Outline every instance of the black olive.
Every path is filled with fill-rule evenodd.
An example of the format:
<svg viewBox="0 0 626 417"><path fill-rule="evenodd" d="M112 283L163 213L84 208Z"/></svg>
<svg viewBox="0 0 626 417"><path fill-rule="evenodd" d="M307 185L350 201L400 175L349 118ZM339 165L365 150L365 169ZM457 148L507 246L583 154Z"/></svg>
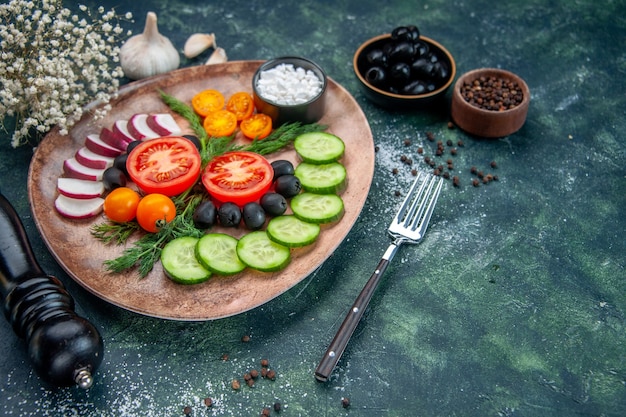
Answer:
<svg viewBox="0 0 626 417"><path fill-rule="evenodd" d="M196 228L204 230L211 227L215 224L217 216L217 211L215 206L212 201L207 200L200 203L196 208L192 216L193 223Z"/></svg>
<svg viewBox="0 0 626 417"><path fill-rule="evenodd" d="M412 63L411 68L414 78L431 78L433 74L434 64L428 60L423 58L420 58Z"/></svg>
<svg viewBox="0 0 626 417"><path fill-rule="evenodd" d="M387 62L387 56L382 49L374 49L369 51L366 55L366 59L367 63L371 66L385 66Z"/></svg>
<svg viewBox="0 0 626 417"><path fill-rule="evenodd" d="M414 25L408 25L407 28L407 38L412 41L416 41L419 40L420 36L421 35L418 27Z"/></svg>
<svg viewBox="0 0 626 417"><path fill-rule="evenodd" d="M278 216L284 214L287 208L287 201L283 195L276 193L270 192L263 195L260 200L260 204L266 213L272 216Z"/></svg>
<svg viewBox="0 0 626 417"><path fill-rule="evenodd" d="M296 176L292 175L284 175L277 178L275 182L275 191L280 194L286 198L290 198L296 195L300 192L302 188L301 184L299 180Z"/></svg>
<svg viewBox="0 0 626 417"><path fill-rule="evenodd" d="M202 148L202 147L201 143L198 137L194 135L183 135L183 137L191 141L200 152Z"/></svg>
<svg viewBox="0 0 626 417"><path fill-rule="evenodd" d="M404 26L401 26L394 28L391 33L391 38L394 40L407 40L410 35L410 31L408 27Z"/></svg>
<svg viewBox="0 0 626 417"><path fill-rule="evenodd" d="M369 68L365 74L366 81L376 87L383 87L387 81L387 77L386 72L383 68L379 67L373 67Z"/></svg>
<svg viewBox="0 0 626 417"><path fill-rule="evenodd" d="M421 80L414 80L402 87L402 93L408 95L417 95L425 93L427 90L425 83Z"/></svg>
<svg viewBox="0 0 626 417"><path fill-rule="evenodd" d="M394 82L394 83L404 85L410 79L411 75L411 68L408 64L403 62L399 62L391 66L390 71L390 76Z"/></svg>
<svg viewBox="0 0 626 417"><path fill-rule="evenodd" d="M265 223L266 218L265 211L259 203L253 202L245 204L242 210L242 215L244 223L246 227L252 230L257 230L261 228Z"/></svg>
<svg viewBox="0 0 626 417"><path fill-rule="evenodd" d="M242 218L242 214L240 208L236 204L229 202L222 204L218 210L218 216L220 224L225 227L237 227L240 223Z"/></svg>
<svg viewBox="0 0 626 417"><path fill-rule="evenodd" d="M119 187L124 187L127 182L127 178L123 171L115 167L116 166L111 166L104 171L102 179L105 189L109 191Z"/></svg>
<svg viewBox="0 0 626 417"><path fill-rule="evenodd" d="M429 49L430 49L427 43L422 40L418 40L413 44L414 48L414 59L418 58L423 57L429 53Z"/></svg>
<svg viewBox="0 0 626 417"><path fill-rule="evenodd" d="M283 175L294 175L294 166L290 161L286 160L276 160L271 163L272 168L274 173L273 180L275 180L279 177Z"/></svg>
<svg viewBox="0 0 626 417"><path fill-rule="evenodd" d="M117 168L124 173L124 175L128 176L127 165L128 153L124 153L119 155L114 159L113 163L113 167Z"/></svg>
<svg viewBox="0 0 626 417"><path fill-rule="evenodd" d="M440 58L439 55L431 52L429 55L428 59L434 64L435 63L440 62Z"/></svg>
<svg viewBox="0 0 626 417"><path fill-rule="evenodd" d="M127 145L126 153L128 153L128 154L136 147L143 142L140 140L136 140L131 142Z"/></svg>
<svg viewBox="0 0 626 417"><path fill-rule="evenodd" d="M437 79L441 81L446 81L449 77L449 71L448 66L442 61L440 61L434 64L433 73L433 78Z"/></svg>
<svg viewBox="0 0 626 417"><path fill-rule="evenodd" d="M395 43L393 48L389 52L388 57L389 61L394 62L407 62L411 60L414 54L414 48L413 43L406 41Z"/></svg>

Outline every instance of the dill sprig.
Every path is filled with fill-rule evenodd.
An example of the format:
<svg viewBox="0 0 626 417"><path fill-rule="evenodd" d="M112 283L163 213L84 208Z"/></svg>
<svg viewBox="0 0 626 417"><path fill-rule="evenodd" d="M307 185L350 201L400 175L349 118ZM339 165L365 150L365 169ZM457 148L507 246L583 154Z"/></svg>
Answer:
<svg viewBox="0 0 626 417"><path fill-rule="evenodd" d="M204 232L196 228L193 223L193 212L202 200L204 196L196 194L179 198L175 200L175 204L182 209L174 218L173 220L167 223L156 233L147 233L133 243L131 247L126 248L118 258L104 261L104 266L109 272L118 273L137 267L139 275L143 278L148 275L153 268L154 264L159 260L163 247L170 241L178 237L186 236L201 237Z"/></svg>
<svg viewBox="0 0 626 417"><path fill-rule="evenodd" d="M118 245L124 244L134 232L140 229L140 227L137 222L113 223L115 222L103 222L105 223L96 224L91 227L91 234L102 242L106 244L114 243Z"/></svg>

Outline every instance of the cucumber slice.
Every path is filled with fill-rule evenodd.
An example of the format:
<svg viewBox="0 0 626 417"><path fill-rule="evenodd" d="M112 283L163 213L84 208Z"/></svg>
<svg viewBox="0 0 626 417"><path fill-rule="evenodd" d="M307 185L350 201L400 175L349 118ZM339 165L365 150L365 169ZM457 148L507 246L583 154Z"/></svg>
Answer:
<svg viewBox="0 0 626 417"><path fill-rule="evenodd" d="M319 194L337 194L342 192L346 186L347 172L345 167L341 164L337 162L333 162L326 164L313 164L302 162L295 168L295 176L299 179L303 189L306 191Z"/></svg>
<svg viewBox="0 0 626 417"><path fill-rule="evenodd" d="M291 208L295 216L301 220L312 223L321 224L334 222L340 219L344 213L344 204L342 198L335 194L317 194L308 192L304 192L291 199Z"/></svg>
<svg viewBox="0 0 626 417"><path fill-rule="evenodd" d="M236 251L237 243L237 239L227 234L221 233L209 233L200 238L195 249L195 253L198 260L204 267L214 273L222 275L232 275L241 272L246 266L239 258Z"/></svg>
<svg viewBox="0 0 626 417"><path fill-rule="evenodd" d="M292 215L283 215L271 219L267 226L266 231L268 236L272 241L291 248L305 246L314 243L320 232L320 225L303 221Z"/></svg>
<svg viewBox="0 0 626 417"><path fill-rule="evenodd" d="M324 164L337 161L343 156L345 149L345 145L342 139L329 133L323 132L310 132L298 136L294 141L294 148L297 153L304 162L316 164Z"/></svg>
<svg viewBox="0 0 626 417"><path fill-rule="evenodd" d="M237 244L237 254L240 260L249 267L256 270L267 272L277 271L283 269L290 261L291 257L290 249L271 240L265 231L254 231L242 237Z"/></svg>
<svg viewBox="0 0 626 417"><path fill-rule="evenodd" d="M172 240L163 247L160 257L163 268L167 276L173 281L182 284L195 284L203 282L210 278L211 272L199 263L195 255L195 248L199 239L188 236L184 236Z"/></svg>

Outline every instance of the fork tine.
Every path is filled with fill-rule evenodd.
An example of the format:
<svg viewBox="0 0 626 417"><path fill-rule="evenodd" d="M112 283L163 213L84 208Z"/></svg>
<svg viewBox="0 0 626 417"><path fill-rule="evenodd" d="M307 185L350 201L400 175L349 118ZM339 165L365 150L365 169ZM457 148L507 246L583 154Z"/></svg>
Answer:
<svg viewBox="0 0 626 417"><path fill-rule="evenodd" d="M420 229L420 233L421 235L428 225L438 199L443 183L443 179L439 178L437 182L437 177L433 176L430 180L428 190L425 196L423 204L421 204L420 209L424 213L415 217L414 221L413 230ZM433 187L435 187L434 191L432 192Z"/></svg>
<svg viewBox="0 0 626 417"><path fill-rule="evenodd" d="M399 224L411 217L411 209L415 207L414 201L415 197L421 195L426 184L426 183L421 181L422 173L419 173L418 177L415 180L411 186L401 206L398 210L395 217L394 216L393 222ZM415 195L415 191L419 184L419 189Z"/></svg>

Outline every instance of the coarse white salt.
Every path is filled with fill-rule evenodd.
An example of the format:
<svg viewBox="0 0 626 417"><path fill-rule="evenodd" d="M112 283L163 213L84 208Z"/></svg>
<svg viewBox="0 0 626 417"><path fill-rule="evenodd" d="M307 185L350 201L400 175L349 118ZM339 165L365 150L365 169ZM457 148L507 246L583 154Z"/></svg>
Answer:
<svg viewBox="0 0 626 417"><path fill-rule="evenodd" d="M284 63L261 72L256 85L258 93L265 99L281 105L295 105L305 103L320 94L323 84L321 79L311 70L306 70L301 67L295 67L294 65Z"/></svg>

